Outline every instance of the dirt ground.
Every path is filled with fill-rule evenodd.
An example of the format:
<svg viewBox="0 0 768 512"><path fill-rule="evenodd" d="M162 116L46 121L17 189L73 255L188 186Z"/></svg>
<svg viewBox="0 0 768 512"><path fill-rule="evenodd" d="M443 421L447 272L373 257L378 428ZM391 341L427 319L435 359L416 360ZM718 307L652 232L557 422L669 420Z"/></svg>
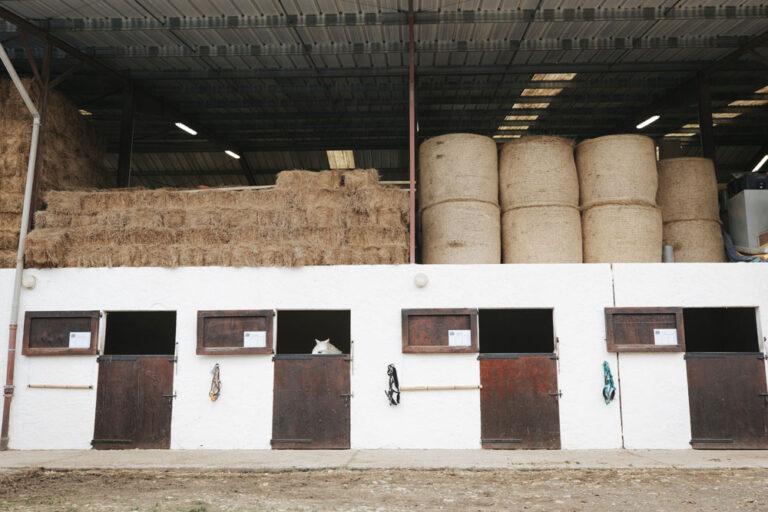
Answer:
<svg viewBox="0 0 768 512"><path fill-rule="evenodd" d="M498 470L493 471L336 470L274 472L129 471L25 471L0 473L0 511L170 511L193 512L285 510L339 511L486 510L623 512L630 511L768 511L768 470L655 470L550 470L532 471Z"/></svg>

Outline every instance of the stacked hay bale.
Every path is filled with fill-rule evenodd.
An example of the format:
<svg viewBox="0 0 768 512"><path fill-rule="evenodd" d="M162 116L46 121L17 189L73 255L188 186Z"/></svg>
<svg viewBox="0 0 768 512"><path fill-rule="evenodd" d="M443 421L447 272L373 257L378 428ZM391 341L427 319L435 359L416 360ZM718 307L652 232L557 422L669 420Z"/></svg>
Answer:
<svg viewBox="0 0 768 512"><path fill-rule="evenodd" d="M345 264L395 264L408 262L408 191L380 186L376 170L350 171L288 171L280 173L274 189L134 190L51 192L47 194L47 210L37 213L37 226L29 235L26 254L28 265L34 267L197 266L287 266Z"/></svg>
<svg viewBox="0 0 768 512"><path fill-rule="evenodd" d="M448 264L499 263L501 259L500 226L498 199L498 161L496 143L490 138L472 134L449 134L429 139L420 145L420 206L423 238L422 261L427 264L444 263Z"/></svg>
<svg viewBox="0 0 768 512"><path fill-rule="evenodd" d="M713 161L703 158L675 158L660 160L659 165L659 182L658 201L662 210L664 243L673 246L675 262L725 262L724 245L720 225L717 191L717 181Z"/></svg>
<svg viewBox="0 0 768 512"><path fill-rule="evenodd" d="M658 182L656 163L655 145L652 139L638 135L612 135L584 141L576 147L576 161L580 185L583 233L584 261L588 263L617 262L660 262L662 250L662 221L660 209L656 205Z"/></svg>
<svg viewBox="0 0 768 512"><path fill-rule="evenodd" d="M504 263L582 263L582 232L579 208L579 185L571 140L548 136L531 136L507 143L502 149L500 163L500 192L502 212L502 251Z"/></svg>
<svg viewBox="0 0 768 512"><path fill-rule="evenodd" d="M107 170L102 166L103 153L93 129L79 114L77 108L60 93L54 90L49 92L48 109L42 134L42 152L39 157L42 166L39 185L41 191L52 190L67 190L108 186ZM31 138L31 116L11 80L0 80L0 268L14 267L20 226L23 197ZM33 98L38 97L38 87L29 80L24 80L25 86Z"/></svg>

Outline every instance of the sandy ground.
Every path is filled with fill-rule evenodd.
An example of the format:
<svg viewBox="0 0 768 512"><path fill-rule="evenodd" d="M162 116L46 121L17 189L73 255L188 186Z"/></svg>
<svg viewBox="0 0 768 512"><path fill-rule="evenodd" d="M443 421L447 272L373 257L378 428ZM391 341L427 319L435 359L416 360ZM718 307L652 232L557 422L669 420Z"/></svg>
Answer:
<svg viewBox="0 0 768 512"><path fill-rule="evenodd" d="M447 510L454 511L490 510L623 512L628 511L768 511L768 469L721 470L630 469L624 470L545 470L537 471L502 470L482 471L448 470L326 470L271 472L136 471L132 470L68 471L8 471L0 473L0 511L174 511L193 512L278 510L365 511Z"/></svg>

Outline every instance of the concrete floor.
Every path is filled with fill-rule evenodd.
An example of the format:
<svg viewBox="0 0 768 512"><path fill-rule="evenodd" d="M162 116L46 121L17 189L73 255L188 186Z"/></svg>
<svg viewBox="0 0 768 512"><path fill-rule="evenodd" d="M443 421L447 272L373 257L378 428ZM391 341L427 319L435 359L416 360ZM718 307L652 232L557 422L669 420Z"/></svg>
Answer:
<svg viewBox="0 0 768 512"><path fill-rule="evenodd" d="M468 469L589 469L658 468L712 469L719 468L768 468L768 451L633 450L496 451L488 450L361 450L327 451L215 450L136 450L114 451L78 450L12 451L0 452L0 471L25 468L68 469L149 469L280 470L325 468L365 469L436 469L445 468Z"/></svg>

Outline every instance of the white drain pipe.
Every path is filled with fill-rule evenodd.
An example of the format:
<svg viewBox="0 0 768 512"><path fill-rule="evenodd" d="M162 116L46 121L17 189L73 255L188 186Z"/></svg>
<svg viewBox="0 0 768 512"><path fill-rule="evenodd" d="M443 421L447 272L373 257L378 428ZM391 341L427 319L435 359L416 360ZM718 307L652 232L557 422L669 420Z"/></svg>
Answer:
<svg viewBox="0 0 768 512"><path fill-rule="evenodd" d="M4 389L4 404L0 434L0 450L8 449L9 435L10 408L14 390L14 371L15 365L17 332L22 278L24 267L24 257L26 237L29 224L33 184L41 120L39 112L28 94L2 44L0 44L0 59L22 98L33 119L32 134L28 164L16 261L15 275L9 321L9 332L6 373L6 381Z"/></svg>

